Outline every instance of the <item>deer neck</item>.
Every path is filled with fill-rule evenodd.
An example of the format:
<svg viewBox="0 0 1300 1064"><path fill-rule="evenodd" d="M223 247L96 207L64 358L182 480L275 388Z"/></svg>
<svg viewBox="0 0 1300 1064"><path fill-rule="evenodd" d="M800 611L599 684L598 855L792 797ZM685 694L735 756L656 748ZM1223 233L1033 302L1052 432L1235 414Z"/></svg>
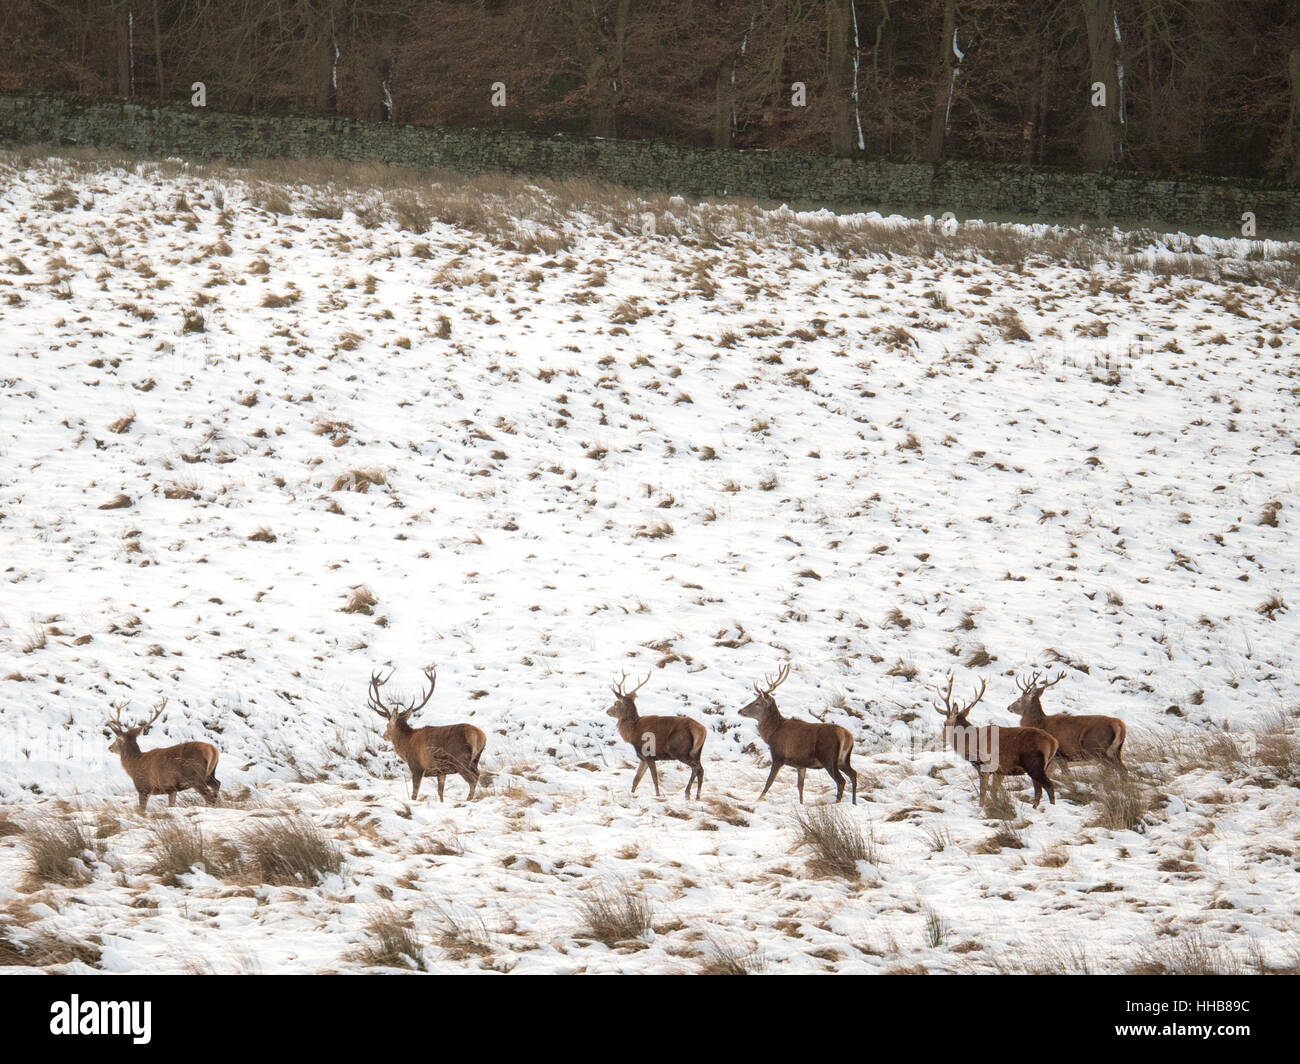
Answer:
<svg viewBox="0 0 1300 1064"><path fill-rule="evenodd" d="M121 741L123 747L119 754L122 765L129 771L131 765L138 761L143 754L135 738L125 738Z"/></svg>
<svg viewBox="0 0 1300 1064"><path fill-rule="evenodd" d="M980 765L990 761L994 735L991 725L978 726L965 722L945 723L945 737L948 747L972 764Z"/></svg>
<svg viewBox="0 0 1300 1064"><path fill-rule="evenodd" d="M784 719L777 708L773 705L758 721L758 729L760 737L770 745L771 739L783 723Z"/></svg>
<svg viewBox="0 0 1300 1064"><path fill-rule="evenodd" d="M1031 698L1021 713L1021 725L1026 726L1037 726L1046 722L1046 716L1041 707L1041 701L1037 698Z"/></svg>
<svg viewBox="0 0 1300 1064"><path fill-rule="evenodd" d="M412 728L407 721L394 721L394 728L393 745L400 757L406 759L410 751L410 747L414 737L416 729Z"/></svg>
<svg viewBox="0 0 1300 1064"><path fill-rule="evenodd" d="M618 718L617 728L622 738L635 746L641 741L638 732L641 718L637 712L633 711Z"/></svg>

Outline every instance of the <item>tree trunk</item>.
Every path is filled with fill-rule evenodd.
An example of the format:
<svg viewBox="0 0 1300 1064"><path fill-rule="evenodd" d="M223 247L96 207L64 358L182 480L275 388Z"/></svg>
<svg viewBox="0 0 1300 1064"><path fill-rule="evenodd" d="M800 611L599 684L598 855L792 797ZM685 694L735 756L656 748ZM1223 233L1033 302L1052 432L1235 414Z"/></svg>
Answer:
<svg viewBox="0 0 1300 1064"><path fill-rule="evenodd" d="M729 148L732 143L732 127L735 102L732 80L734 76L734 62L730 59L718 65L715 83L715 104L713 114L711 141L713 148Z"/></svg>
<svg viewBox="0 0 1300 1064"><path fill-rule="evenodd" d="M1090 76L1086 100L1089 111L1083 149L1085 165L1094 170L1106 169L1115 161L1118 143L1120 92L1116 71L1117 43L1115 39L1115 0L1081 0L1090 57ZM1104 85L1105 106L1094 106L1095 85Z"/></svg>
<svg viewBox="0 0 1300 1064"><path fill-rule="evenodd" d="M851 156L856 142L854 118L852 107L852 58L849 47L852 36L852 17L849 0L827 0L827 18L828 90L830 97L830 146L832 154L839 157Z"/></svg>
<svg viewBox="0 0 1300 1064"><path fill-rule="evenodd" d="M940 162L943 157L949 99L953 89L953 63L952 42L956 29L956 0L944 0L944 13L941 44L936 72L930 131L926 152L926 159L934 164Z"/></svg>
<svg viewBox="0 0 1300 1064"><path fill-rule="evenodd" d="M160 27L159 0L153 0L152 15L155 55L155 71L156 93L158 100L162 101L165 97L165 89L163 59L162 37Z"/></svg>
<svg viewBox="0 0 1300 1064"><path fill-rule="evenodd" d="M125 98L130 96L130 44L128 23L130 12L129 5L121 4L112 7L118 43L117 52L117 72L118 96Z"/></svg>
<svg viewBox="0 0 1300 1064"><path fill-rule="evenodd" d="M1286 159L1289 163L1288 173L1292 180L1300 180L1300 45L1289 52L1288 61L1288 75L1290 94L1290 108L1285 147Z"/></svg>

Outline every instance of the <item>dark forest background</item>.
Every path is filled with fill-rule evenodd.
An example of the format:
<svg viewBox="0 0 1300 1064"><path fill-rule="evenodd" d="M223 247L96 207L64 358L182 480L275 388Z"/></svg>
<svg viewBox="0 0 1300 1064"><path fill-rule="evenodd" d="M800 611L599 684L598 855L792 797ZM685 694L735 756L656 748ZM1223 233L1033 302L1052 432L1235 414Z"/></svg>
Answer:
<svg viewBox="0 0 1300 1064"><path fill-rule="evenodd" d="M20 0L0 0L0 91L57 91L85 98L188 102L193 82L205 83L208 107L223 110L338 115L374 120L651 139L725 148L791 148L833 155L1032 163L1096 169L1119 166L1148 172L1300 177L1300 0ZM806 107L792 106L792 84L806 85ZM507 107L490 104L495 82L504 83ZM1097 82L1105 84L1107 107L1091 106Z"/></svg>

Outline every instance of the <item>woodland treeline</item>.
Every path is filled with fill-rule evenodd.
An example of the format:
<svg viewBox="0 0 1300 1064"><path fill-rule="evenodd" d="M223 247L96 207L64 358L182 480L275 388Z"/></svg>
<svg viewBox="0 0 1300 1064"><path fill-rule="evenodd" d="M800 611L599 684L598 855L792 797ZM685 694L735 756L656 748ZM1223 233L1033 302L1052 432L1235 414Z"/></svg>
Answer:
<svg viewBox="0 0 1300 1064"><path fill-rule="evenodd" d="M222 110L338 115L374 120L649 139L723 148L790 148L843 156L974 160L1179 173L1300 177L1300 3L1295 0L137 0L3 0L0 4L0 91L57 91L82 97L189 102L193 83L205 83L207 106Z"/></svg>

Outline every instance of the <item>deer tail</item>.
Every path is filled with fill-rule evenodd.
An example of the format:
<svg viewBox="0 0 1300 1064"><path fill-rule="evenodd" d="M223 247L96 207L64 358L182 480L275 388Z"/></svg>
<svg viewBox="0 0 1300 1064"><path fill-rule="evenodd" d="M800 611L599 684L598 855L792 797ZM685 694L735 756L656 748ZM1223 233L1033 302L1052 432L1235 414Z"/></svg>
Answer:
<svg viewBox="0 0 1300 1064"><path fill-rule="evenodd" d="M1106 756L1111 759L1116 759L1122 747L1126 737L1126 726L1121 722L1117 720L1113 726L1113 739L1106 752Z"/></svg>

